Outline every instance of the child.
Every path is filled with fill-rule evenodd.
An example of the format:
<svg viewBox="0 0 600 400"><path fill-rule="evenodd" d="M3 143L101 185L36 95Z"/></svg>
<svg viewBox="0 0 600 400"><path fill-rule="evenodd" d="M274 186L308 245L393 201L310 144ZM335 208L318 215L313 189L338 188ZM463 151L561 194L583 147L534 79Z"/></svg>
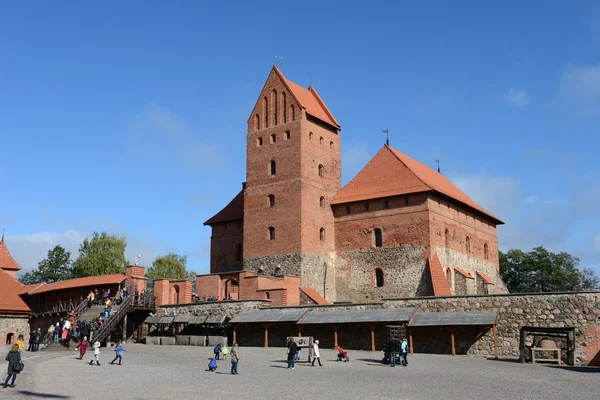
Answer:
<svg viewBox="0 0 600 400"><path fill-rule="evenodd" d="M119 342L116 347L115 350L116 357L115 355L115 357L110 364L113 365L118 358L119 362L118 364L121 365L123 352L128 351L121 345L123 344Z"/></svg>
<svg viewBox="0 0 600 400"><path fill-rule="evenodd" d="M215 359L219 360L219 356L221 352L222 348L222 344L220 343L216 345L213 351L215 355Z"/></svg>
<svg viewBox="0 0 600 400"><path fill-rule="evenodd" d="M229 353L229 349L225 346L227 345L223 345L221 350L222 356L223 354L223 358L225 361L228 353Z"/></svg>
<svg viewBox="0 0 600 400"><path fill-rule="evenodd" d="M25 345L24 340L24 336L21 334L20 334L17 339L16 344L18 345L18 349L20 352L24 349Z"/></svg>
<svg viewBox="0 0 600 400"><path fill-rule="evenodd" d="M95 360L97 365L100 366L99 360L100 352L100 346L101 346L100 342L96 341L93 345L94 353L94 359L91 360L89 364L89 365L93 365L94 360Z"/></svg>
<svg viewBox="0 0 600 400"><path fill-rule="evenodd" d="M83 340L80 342L76 349L79 349L80 353L80 355L79 359L81 360L85 354L88 346L88 341L87 336L84 336Z"/></svg>
<svg viewBox="0 0 600 400"><path fill-rule="evenodd" d="M211 358L209 362L208 367L210 372L214 372L217 368L217 363L215 358Z"/></svg>

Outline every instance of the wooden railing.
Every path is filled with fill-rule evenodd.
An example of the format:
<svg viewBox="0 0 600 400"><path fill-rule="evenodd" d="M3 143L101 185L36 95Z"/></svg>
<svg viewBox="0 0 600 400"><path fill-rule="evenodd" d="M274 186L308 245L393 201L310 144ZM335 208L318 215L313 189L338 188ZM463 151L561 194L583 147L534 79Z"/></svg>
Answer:
<svg viewBox="0 0 600 400"><path fill-rule="evenodd" d="M110 315L99 328L99 329L93 332L92 340L102 342L107 339L110 334L115 327L122 321L125 316L130 310L134 302L136 296L128 296L126 300L120 305L118 310L113 314Z"/></svg>
<svg viewBox="0 0 600 400"><path fill-rule="evenodd" d="M80 307L83 307L82 304L85 306L88 300L84 299L79 303L75 302L71 300L67 301L62 301L54 304L50 307L43 305L39 305L31 307L33 315L38 314L57 313L74 311Z"/></svg>

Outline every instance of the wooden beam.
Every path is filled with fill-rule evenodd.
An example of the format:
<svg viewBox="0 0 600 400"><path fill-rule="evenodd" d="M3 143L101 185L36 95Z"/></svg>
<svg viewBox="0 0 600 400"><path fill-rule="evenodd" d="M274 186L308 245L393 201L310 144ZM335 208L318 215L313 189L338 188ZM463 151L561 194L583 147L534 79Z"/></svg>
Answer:
<svg viewBox="0 0 600 400"><path fill-rule="evenodd" d="M496 325L493 325L492 328L493 338L494 354L494 358L497 359L498 359L498 355L497 338Z"/></svg>
<svg viewBox="0 0 600 400"><path fill-rule="evenodd" d="M407 328L409 337L409 342L410 354L412 355L414 352L413 347L413 343L412 330L409 328Z"/></svg>
<svg viewBox="0 0 600 400"><path fill-rule="evenodd" d="M455 343L454 328L450 328L449 330L450 332L451 344L452 354L453 356L456 355Z"/></svg>
<svg viewBox="0 0 600 400"><path fill-rule="evenodd" d="M370 324L371 336L371 351L374 352L376 351L375 346L375 329L376 325L374 324Z"/></svg>
<svg viewBox="0 0 600 400"><path fill-rule="evenodd" d="M235 343L237 343L237 334L236 329L237 331L237 325L235 324L232 325L233 331L233 341L232 346Z"/></svg>
<svg viewBox="0 0 600 400"><path fill-rule="evenodd" d="M268 332L268 330L271 324L269 323L265 323L264 326L264 347L267 348L269 347Z"/></svg>
<svg viewBox="0 0 600 400"><path fill-rule="evenodd" d="M338 348L338 331L339 325L332 325L334 333L334 347Z"/></svg>

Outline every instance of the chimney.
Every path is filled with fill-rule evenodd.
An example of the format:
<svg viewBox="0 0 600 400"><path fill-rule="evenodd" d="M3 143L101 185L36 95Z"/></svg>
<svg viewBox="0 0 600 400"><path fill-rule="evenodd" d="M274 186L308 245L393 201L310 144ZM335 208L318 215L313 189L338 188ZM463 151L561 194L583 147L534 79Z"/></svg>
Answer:
<svg viewBox="0 0 600 400"><path fill-rule="evenodd" d="M247 182L242 182L242 189L245 190L246 188Z"/></svg>

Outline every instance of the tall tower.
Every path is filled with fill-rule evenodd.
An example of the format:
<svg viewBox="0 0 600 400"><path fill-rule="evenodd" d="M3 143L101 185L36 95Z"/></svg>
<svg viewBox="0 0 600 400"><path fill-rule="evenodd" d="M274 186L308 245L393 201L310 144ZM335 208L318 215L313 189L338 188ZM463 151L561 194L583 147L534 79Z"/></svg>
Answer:
<svg viewBox="0 0 600 400"><path fill-rule="evenodd" d="M304 88L286 79L277 67L273 67L248 120L247 149L247 176L244 194L244 233L243 252L245 269L268 275L292 275L301 277L301 285L311 287L326 298L335 300L334 257L335 250L334 221L330 201L341 187L340 126L314 88Z"/></svg>

